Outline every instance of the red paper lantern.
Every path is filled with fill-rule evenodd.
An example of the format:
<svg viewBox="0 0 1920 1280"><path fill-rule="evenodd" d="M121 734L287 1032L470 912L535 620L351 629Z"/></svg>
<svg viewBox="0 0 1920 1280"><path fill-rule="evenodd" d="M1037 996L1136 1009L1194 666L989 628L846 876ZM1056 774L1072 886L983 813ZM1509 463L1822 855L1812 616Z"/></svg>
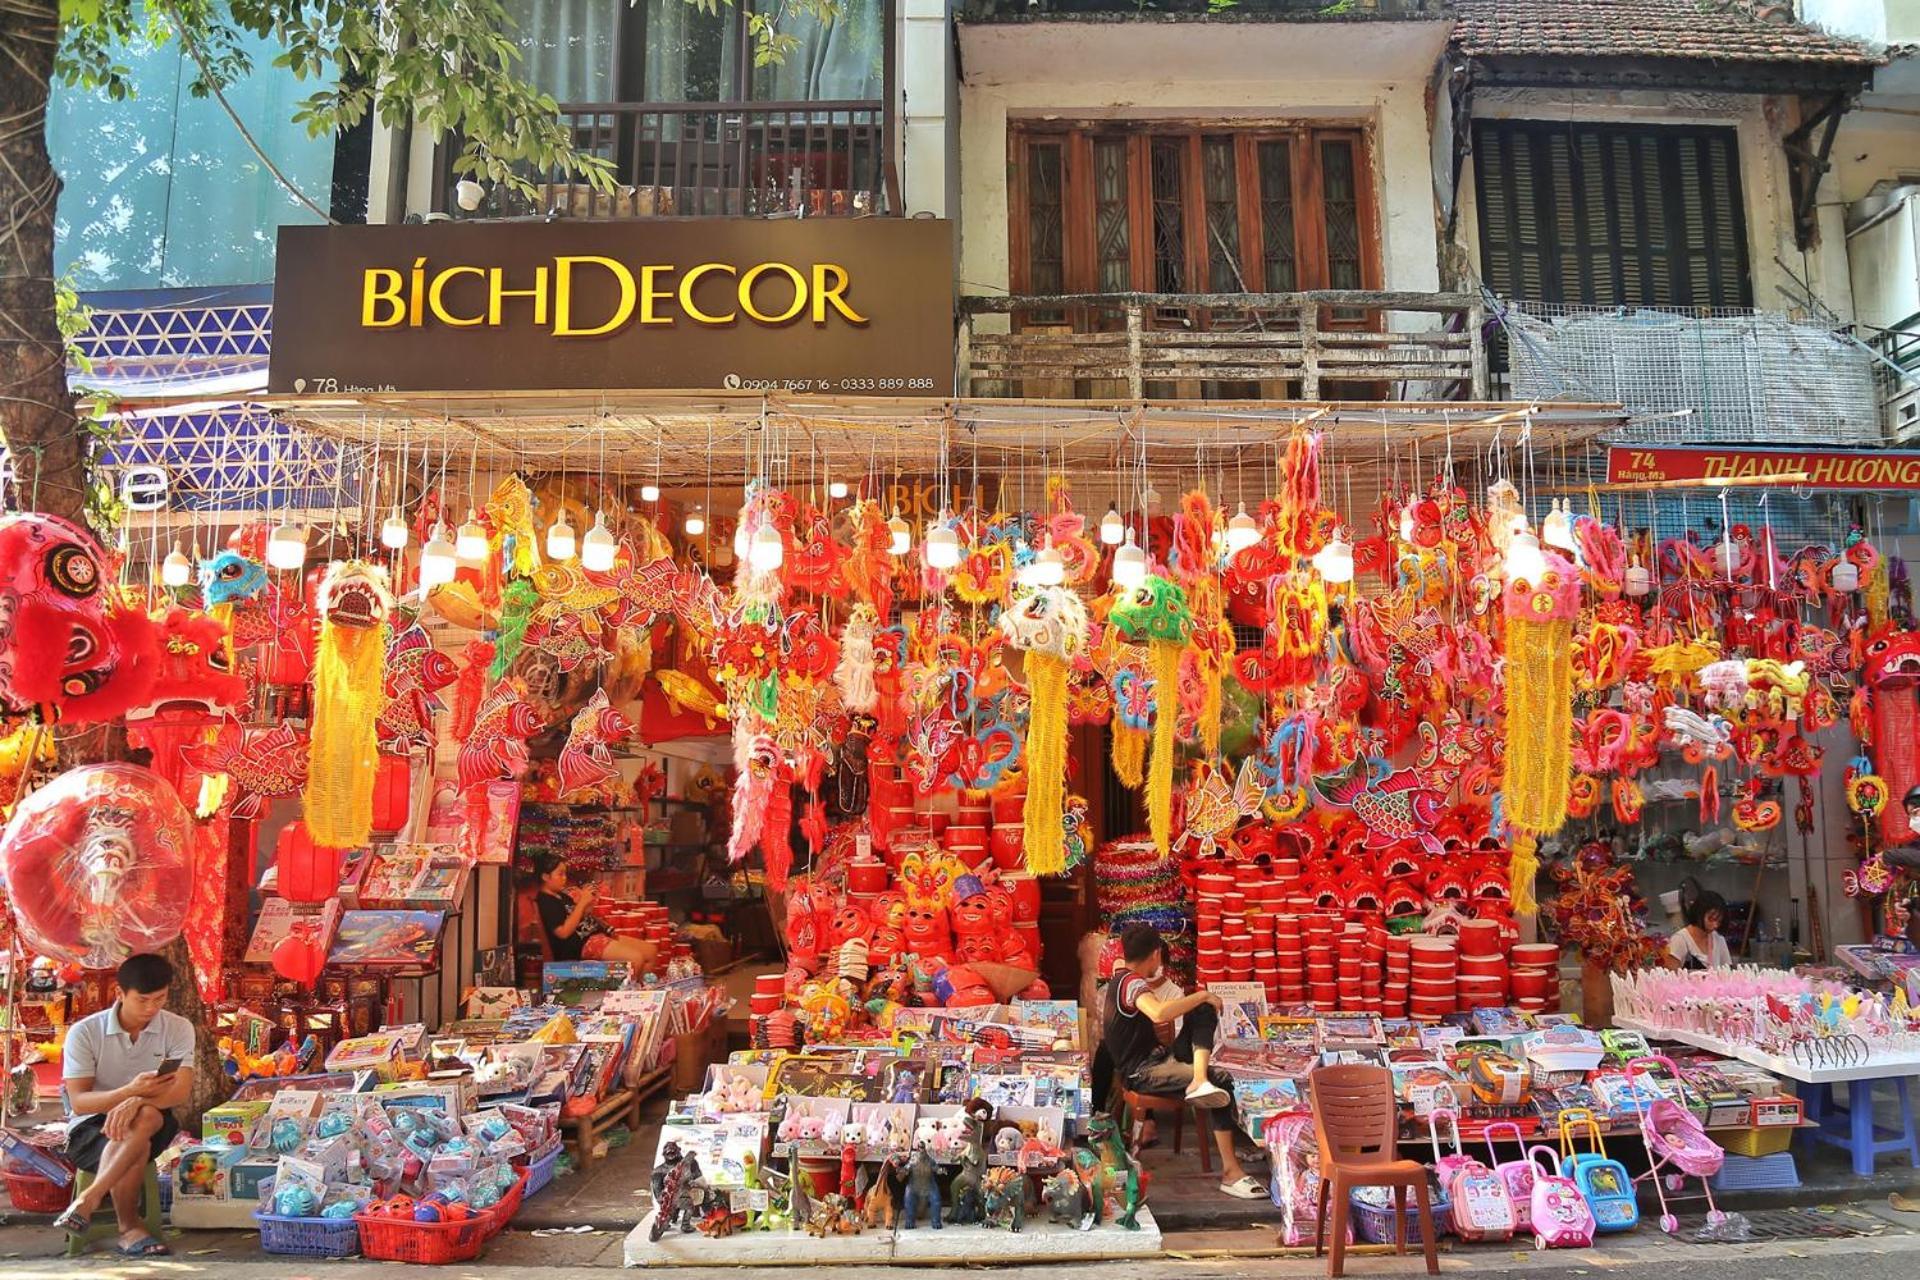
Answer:
<svg viewBox="0 0 1920 1280"><path fill-rule="evenodd" d="M296 820L282 830L276 849L277 883L280 896L291 902L322 902L334 895L338 888L343 851L314 844L304 822Z"/></svg>
<svg viewBox="0 0 1920 1280"><path fill-rule="evenodd" d="M283 939L276 945L271 955L274 971L282 977L311 988L325 965L326 953L319 940L301 933L294 933Z"/></svg>
<svg viewBox="0 0 1920 1280"><path fill-rule="evenodd" d="M407 756L382 755L379 759L375 785L372 824L373 831L385 834L398 833L406 824L411 810L411 759Z"/></svg>

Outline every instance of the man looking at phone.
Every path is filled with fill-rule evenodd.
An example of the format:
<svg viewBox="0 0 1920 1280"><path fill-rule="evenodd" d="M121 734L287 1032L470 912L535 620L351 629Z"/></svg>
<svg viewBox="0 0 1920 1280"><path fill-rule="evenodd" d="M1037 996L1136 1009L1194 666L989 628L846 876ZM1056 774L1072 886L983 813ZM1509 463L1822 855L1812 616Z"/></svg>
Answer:
<svg viewBox="0 0 1920 1280"><path fill-rule="evenodd" d="M63 1057L64 1092L69 1116L67 1156L76 1166L95 1175L91 1184L74 1199L54 1224L73 1234L83 1234L103 1201L111 1197L119 1232L116 1252L127 1257L152 1257L171 1252L143 1224L140 1201L147 1168L180 1130L171 1110L187 1101L193 1086L192 1060L196 1033L192 1022L164 1008L174 969L164 957L142 953L128 958L117 970L118 997L114 1005L73 1023L67 1031Z"/></svg>

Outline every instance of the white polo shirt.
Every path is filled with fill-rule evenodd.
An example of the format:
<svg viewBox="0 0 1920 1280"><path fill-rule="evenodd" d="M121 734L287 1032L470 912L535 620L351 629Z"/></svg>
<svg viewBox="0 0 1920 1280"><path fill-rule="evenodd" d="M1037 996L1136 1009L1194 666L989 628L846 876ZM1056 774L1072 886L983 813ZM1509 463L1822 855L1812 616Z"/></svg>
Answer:
<svg viewBox="0 0 1920 1280"><path fill-rule="evenodd" d="M191 1065L196 1039L195 1027L186 1017L161 1009L135 1041L120 1024L117 1003L77 1021L68 1028L64 1043L62 1075L66 1079L92 1079L95 1091L121 1088L141 1073L156 1070L166 1058L178 1058ZM63 1100L70 1096L63 1088Z"/></svg>

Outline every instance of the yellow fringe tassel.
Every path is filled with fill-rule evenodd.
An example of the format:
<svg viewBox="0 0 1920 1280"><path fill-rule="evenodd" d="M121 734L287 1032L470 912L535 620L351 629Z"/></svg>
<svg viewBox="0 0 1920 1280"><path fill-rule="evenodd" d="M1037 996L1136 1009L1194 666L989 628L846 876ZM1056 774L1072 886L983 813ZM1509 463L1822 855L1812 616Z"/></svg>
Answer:
<svg viewBox="0 0 1920 1280"><path fill-rule="evenodd" d="M1205 655L1199 655L1202 696L1198 717L1198 725L1201 744L1208 757L1219 757L1222 730L1224 667L1218 660Z"/></svg>
<svg viewBox="0 0 1920 1280"><path fill-rule="evenodd" d="M1179 712L1178 676L1182 646L1168 641L1153 640L1149 644L1150 661L1153 667L1155 714L1153 728L1153 747L1147 782L1146 800L1151 834L1158 852L1165 857L1170 851L1172 792L1176 750L1176 729Z"/></svg>
<svg viewBox="0 0 1920 1280"><path fill-rule="evenodd" d="M1024 765L1026 788L1023 812L1025 866L1034 876L1059 874L1065 870L1064 803L1068 731L1067 716L1068 665L1061 657L1030 650L1024 658L1031 702Z"/></svg>
<svg viewBox="0 0 1920 1280"><path fill-rule="evenodd" d="M1540 864L1537 855L1537 843L1533 833L1516 829L1511 840L1510 881L1509 885L1511 902L1516 914L1530 916L1537 912L1538 906L1535 889L1535 883Z"/></svg>
<svg viewBox="0 0 1920 1280"><path fill-rule="evenodd" d="M1506 629L1506 740L1503 801L1505 820L1514 827L1536 834L1557 832L1566 820L1571 774L1571 620L1541 622L1509 618Z"/></svg>
<svg viewBox="0 0 1920 1280"><path fill-rule="evenodd" d="M330 848L357 848L369 842L377 766L376 720L384 681L385 628L345 628L322 622L313 671L314 702L309 751L309 773L305 796L305 819L314 845Z"/></svg>
<svg viewBox="0 0 1920 1280"><path fill-rule="evenodd" d="M1112 725L1111 740L1111 761L1116 776L1123 786L1130 790L1139 790L1144 780L1145 750L1148 736L1145 731L1131 728L1120 723L1116 717Z"/></svg>

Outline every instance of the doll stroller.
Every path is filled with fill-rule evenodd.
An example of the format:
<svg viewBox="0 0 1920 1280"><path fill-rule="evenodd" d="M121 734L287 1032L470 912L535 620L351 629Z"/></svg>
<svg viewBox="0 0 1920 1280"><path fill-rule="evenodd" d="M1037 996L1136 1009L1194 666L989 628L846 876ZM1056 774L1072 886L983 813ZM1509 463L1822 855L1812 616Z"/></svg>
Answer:
<svg viewBox="0 0 1920 1280"><path fill-rule="evenodd" d="M1729 1223L1729 1216L1714 1205L1709 1179L1721 1169L1726 1153L1710 1137L1698 1118L1678 1101L1665 1095L1655 1097L1636 1114L1651 1167L1635 1181L1652 1181L1661 1207L1660 1228L1669 1235L1677 1232L1678 1220L1667 1204L1667 1191L1681 1192L1688 1177L1698 1177L1708 1207L1707 1226L1710 1231ZM1680 1074L1674 1062L1663 1056L1635 1058L1626 1067L1630 1082L1647 1066L1662 1065L1678 1080Z"/></svg>

